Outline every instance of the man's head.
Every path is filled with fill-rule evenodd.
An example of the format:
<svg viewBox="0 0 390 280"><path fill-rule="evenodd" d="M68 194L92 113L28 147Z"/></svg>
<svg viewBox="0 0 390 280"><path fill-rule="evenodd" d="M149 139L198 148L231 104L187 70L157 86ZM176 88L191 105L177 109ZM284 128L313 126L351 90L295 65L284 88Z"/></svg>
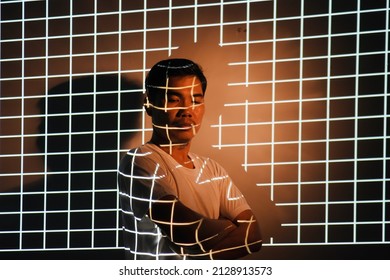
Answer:
<svg viewBox="0 0 390 280"><path fill-rule="evenodd" d="M192 61L188 59L177 58L171 59L163 60L155 64L151 69L148 74L145 81L145 85L147 97L152 104L157 97L157 99L161 98L161 94L164 93L164 89L166 86L167 79L175 77L194 76L198 78L201 83L203 94L205 94L207 86L207 80L203 73L203 71L199 65Z"/></svg>
<svg viewBox="0 0 390 280"><path fill-rule="evenodd" d="M145 82L147 96L145 106L147 113L152 117L153 129L153 134L152 139L159 144L168 146L188 144L192 139L200 128L204 112L204 94L207 86L207 82L200 67L195 63L186 59L168 59L160 62L153 66L148 75Z"/></svg>

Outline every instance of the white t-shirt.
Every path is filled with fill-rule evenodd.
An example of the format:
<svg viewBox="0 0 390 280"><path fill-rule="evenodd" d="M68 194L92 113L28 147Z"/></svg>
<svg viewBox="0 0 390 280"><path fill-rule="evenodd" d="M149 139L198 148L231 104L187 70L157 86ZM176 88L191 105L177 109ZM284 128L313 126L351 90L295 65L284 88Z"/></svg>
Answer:
<svg viewBox="0 0 390 280"><path fill-rule="evenodd" d="M120 190L120 199L122 211L122 217L124 232L124 241L127 257L138 259L172 259L182 258L169 248L170 241L162 234L157 226L147 217L147 213L153 201L167 195L174 195L185 205L194 211L210 219L216 219L223 217L232 220L243 211L250 208L242 194L234 184L224 169L217 163L209 158L201 157L193 153L188 153L194 165L194 169L186 168L179 164L168 154L155 145L149 143L129 151L122 160L119 169L118 181Z"/></svg>

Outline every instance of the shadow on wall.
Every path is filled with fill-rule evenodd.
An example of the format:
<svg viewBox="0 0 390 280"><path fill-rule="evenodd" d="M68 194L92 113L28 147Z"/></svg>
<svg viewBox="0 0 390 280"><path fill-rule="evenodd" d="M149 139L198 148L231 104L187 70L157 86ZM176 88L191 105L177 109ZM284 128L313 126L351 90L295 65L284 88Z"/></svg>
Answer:
<svg viewBox="0 0 390 280"><path fill-rule="evenodd" d="M41 100L39 104L41 114L48 114L47 122L43 118L39 128L41 137L37 140L39 151L48 153L47 164L51 171L77 171L97 169L103 164L107 164L107 160L110 161L106 154L98 156L101 152L117 152L134 135L138 125L143 102L141 86L117 75L97 75L78 79L58 85L50 90L48 94L49 98ZM82 154L95 150L95 162ZM72 156L72 160L60 154L73 152L78 154ZM111 167L118 168L116 164Z"/></svg>
<svg viewBox="0 0 390 280"><path fill-rule="evenodd" d="M15 234L2 234L0 241L0 249L25 249L29 250L56 249L71 249L117 247L121 242L117 229L120 221L117 214L117 186L116 171L121 155L120 149L127 150L128 143L138 135L139 125L143 102L143 95L140 85L117 75L97 75L84 77L65 82L51 89L38 105L45 118L42 118L37 145L40 152L44 154L45 175L39 180L24 186L22 195L8 196L0 196L0 209L6 221L6 230Z"/></svg>

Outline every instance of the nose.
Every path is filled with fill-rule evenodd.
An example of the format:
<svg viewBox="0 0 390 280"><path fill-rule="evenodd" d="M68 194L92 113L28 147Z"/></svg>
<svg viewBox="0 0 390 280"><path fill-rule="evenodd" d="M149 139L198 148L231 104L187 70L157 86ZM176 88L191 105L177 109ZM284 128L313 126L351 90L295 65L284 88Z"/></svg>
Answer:
<svg viewBox="0 0 390 280"><path fill-rule="evenodd" d="M182 103L180 108L178 111L177 116L180 117L192 117L193 111L193 103L192 99L186 98L180 103Z"/></svg>
<svg viewBox="0 0 390 280"><path fill-rule="evenodd" d="M190 117L191 119L193 111L192 110L192 105L188 107L183 107L178 111L177 116L178 117Z"/></svg>

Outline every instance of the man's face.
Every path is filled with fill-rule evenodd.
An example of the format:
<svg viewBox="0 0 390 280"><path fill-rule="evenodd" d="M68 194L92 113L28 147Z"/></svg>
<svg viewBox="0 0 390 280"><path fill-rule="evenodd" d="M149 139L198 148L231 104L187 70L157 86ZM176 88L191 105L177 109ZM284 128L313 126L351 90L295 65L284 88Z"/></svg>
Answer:
<svg viewBox="0 0 390 280"><path fill-rule="evenodd" d="M153 104L150 104L150 114L152 118L153 126L153 138L158 140L161 144L188 144L196 134L200 128L205 109L204 104L204 95L200 80L195 76L185 76L183 77L173 77L168 80L167 86L161 87L161 96L157 97Z"/></svg>

